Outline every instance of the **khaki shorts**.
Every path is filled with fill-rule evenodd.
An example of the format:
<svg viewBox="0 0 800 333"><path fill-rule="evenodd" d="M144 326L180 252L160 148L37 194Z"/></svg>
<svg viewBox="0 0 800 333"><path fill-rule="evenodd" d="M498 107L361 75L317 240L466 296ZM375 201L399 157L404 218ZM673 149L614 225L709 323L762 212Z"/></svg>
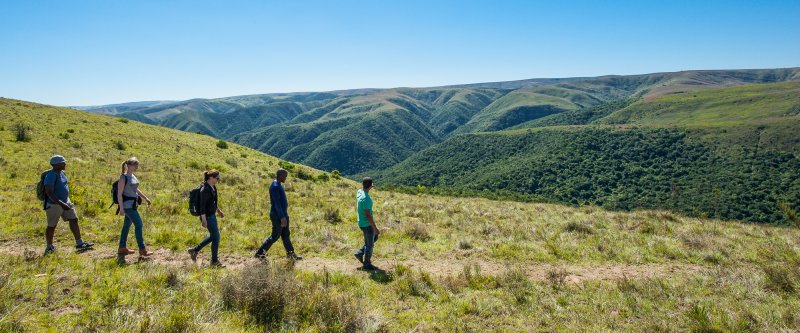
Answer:
<svg viewBox="0 0 800 333"><path fill-rule="evenodd" d="M46 211L48 227L54 227L58 224L59 218L61 218L66 221L78 219L74 206L70 201L65 202L74 209L64 210L60 205L56 204L49 204L45 210Z"/></svg>

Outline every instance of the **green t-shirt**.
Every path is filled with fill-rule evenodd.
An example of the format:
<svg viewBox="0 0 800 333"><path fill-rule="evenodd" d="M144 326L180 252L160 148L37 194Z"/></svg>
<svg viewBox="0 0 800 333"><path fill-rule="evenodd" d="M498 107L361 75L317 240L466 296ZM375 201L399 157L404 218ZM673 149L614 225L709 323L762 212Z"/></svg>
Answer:
<svg viewBox="0 0 800 333"><path fill-rule="evenodd" d="M359 227L370 227L369 221L366 216L365 212L369 209L370 213L374 215L372 210L373 202L368 193L363 191L363 189L359 189L356 196L357 202L358 219L358 223Z"/></svg>

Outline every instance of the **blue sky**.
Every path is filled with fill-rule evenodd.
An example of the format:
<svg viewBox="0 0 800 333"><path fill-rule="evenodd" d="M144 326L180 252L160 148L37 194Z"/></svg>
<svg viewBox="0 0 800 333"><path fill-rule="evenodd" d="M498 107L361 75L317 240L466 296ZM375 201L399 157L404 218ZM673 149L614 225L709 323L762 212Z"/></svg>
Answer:
<svg viewBox="0 0 800 333"><path fill-rule="evenodd" d="M260 93L328 90L369 87L430 86L532 78L631 74L698 69L800 67L800 1L348 1L0 1L0 96L57 105L92 105L145 100L208 98Z"/></svg>

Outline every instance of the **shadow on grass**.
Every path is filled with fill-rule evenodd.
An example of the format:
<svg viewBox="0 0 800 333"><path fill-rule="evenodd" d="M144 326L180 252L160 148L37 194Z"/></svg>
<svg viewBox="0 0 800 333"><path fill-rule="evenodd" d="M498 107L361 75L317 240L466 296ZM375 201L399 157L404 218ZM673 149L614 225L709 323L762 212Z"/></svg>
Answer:
<svg viewBox="0 0 800 333"><path fill-rule="evenodd" d="M374 270L364 270L361 268L357 269L368 273L371 280L383 284L387 284L393 281L393 276L389 273L384 270L379 268Z"/></svg>

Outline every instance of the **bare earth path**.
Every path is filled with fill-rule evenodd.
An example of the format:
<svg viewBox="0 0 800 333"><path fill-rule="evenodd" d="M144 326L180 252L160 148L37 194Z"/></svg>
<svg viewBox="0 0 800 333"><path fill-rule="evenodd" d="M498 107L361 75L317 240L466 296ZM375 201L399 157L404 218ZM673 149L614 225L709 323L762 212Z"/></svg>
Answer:
<svg viewBox="0 0 800 333"><path fill-rule="evenodd" d="M708 266L682 263L664 264L607 264L585 265L568 264L560 265L530 262L506 263L477 258L473 259L462 259L444 258L436 261L421 259L385 260L375 263L386 271L397 265L401 265L426 272L435 276L452 276L463 272L465 266L479 267L480 273L486 275L499 275L510 269L521 269L533 280L546 280L550 272L563 271L567 274L565 280L572 283L578 283L589 280L612 280L624 278L637 279L682 274L694 274L710 269ZM327 258L315 257L311 254L306 254L305 258L293 264L296 269L315 272L329 271L350 274L365 274L359 270L360 265L354 257L340 258ZM124 259L127 264L156 264L184 268L195 266L204 267L208 265L209 249L205 249L200 255L197 263L193 263L185 252L174 252L169 249L156 249L152 258L140 261L137 255L131 255ZM41 256L42 249L14 241L0 242L0 255L9 255L33 257ZM240 269L248 265L255 265L261 263L258 259L238 254L220 253L220 261L225 264L227 269ZM116 249L101 247L79 254L95 260L119 260L116 254ZM74 252L73 247L61 246L57 255ZM288 263L287 259L276 257L269 257L273 263Z"/></svg>

